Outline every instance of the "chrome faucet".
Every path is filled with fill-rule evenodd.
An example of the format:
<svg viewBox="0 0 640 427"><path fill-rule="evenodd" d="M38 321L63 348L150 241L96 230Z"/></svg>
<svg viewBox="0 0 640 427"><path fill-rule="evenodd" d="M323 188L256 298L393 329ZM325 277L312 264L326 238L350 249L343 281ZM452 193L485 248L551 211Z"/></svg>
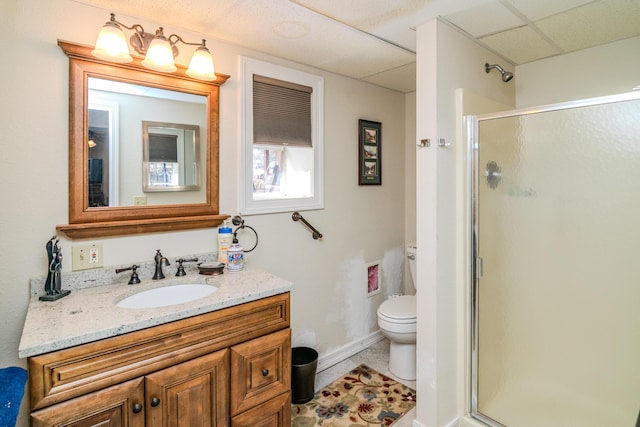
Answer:
<svg viewBox="0 0 640 427"><path fill-rule="evenodd" d="M155 272L152 278L154 280L164 279L165 277L162 270L162 266L169 266L170 264L167 258L162 255L162 254L159 248L154 256L155 266Z"/></svg>

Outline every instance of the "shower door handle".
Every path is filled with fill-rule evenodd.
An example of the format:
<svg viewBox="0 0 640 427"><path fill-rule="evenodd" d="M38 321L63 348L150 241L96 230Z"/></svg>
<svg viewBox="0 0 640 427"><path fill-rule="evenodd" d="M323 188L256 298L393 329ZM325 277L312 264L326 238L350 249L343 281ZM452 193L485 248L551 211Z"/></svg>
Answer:
<svg viewBox="0 0 640 427"><path fill-rule="evenodd" d="M476 274L475 275L477 279L480 279L482 277L483 273L483 260L481 257L477 257L476 260L476 266L475 270Z"/></svg>
<svg viewBox="0 0 640 427"><path fill-rule="evenodd" d="M497 188L498 185L502 179L501 167L494 161L489 161L486 166L485 173L486 178L490 188L493 189Z"/></svg>

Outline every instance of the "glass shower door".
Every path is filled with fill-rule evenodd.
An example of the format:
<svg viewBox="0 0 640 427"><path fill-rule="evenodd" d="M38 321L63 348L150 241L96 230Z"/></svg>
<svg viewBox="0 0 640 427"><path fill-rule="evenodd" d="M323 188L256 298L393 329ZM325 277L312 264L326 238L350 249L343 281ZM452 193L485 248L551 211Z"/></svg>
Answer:
<svg viewBox="0 0 640 427"><path fill-rule="evenodd" d="M640 408L640 99L640 93L615 102L611 98L580 104L558 105L546 110L527 110L478 117L475 131L474 248L474 273L473 416L488 423L513 427L634 427Z"/></svg>

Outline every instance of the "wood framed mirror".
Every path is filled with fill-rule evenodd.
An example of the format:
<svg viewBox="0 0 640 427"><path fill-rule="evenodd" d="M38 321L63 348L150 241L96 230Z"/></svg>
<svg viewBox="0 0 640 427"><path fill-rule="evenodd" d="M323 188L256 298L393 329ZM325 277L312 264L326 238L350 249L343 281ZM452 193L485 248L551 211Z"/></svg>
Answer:
<svg viewBox="0 0 640 427"><path fill-rule="evenodd" d="M229 216L219 214L219 88L230 76L216 73L217 79L212 82L196 80L186 75L185 68L177 65L178 71L172 74L153 71L143 67L139 58L128 64L117 64L103 61L91 55L91 47L58 40L58 44L69 59L69 224L56 226L58 230L73 238L87 238L200 228L217 226ZM201 183L196 191L178 192L145 192L143 184L143 121L182 123L199 128L201 145L198 168Z"/></svg>

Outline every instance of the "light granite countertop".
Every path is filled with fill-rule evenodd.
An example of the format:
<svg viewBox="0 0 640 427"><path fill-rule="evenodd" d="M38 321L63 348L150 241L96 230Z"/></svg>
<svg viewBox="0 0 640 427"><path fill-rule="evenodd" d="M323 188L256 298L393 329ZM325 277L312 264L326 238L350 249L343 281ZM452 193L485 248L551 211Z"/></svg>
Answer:
<svg viewBox="0 0 640 427"><path fill-rule="evenodd" d="M37 292L33 290L18 351L19 357L24 358L123 334L217 310L287 292L293 290L293 283L259 269L250 268L239 272L225 272L221 275L213 276L191 274L181 277L169 277L156 281L148 279L139 284L115 283L75 289L67 296L55 301L39 301ZM185 303L153 308L134 309L116 307L117 303L128 296L150 289L177 284L195 284L193 283L214 285L219 288L210 295Z"/></svg>

